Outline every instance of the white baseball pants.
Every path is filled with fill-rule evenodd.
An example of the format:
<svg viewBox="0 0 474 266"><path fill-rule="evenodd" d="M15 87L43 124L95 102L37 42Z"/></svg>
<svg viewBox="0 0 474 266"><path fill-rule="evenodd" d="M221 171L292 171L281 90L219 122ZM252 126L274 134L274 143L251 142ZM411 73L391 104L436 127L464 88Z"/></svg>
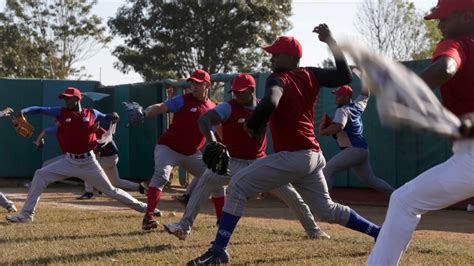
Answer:
<svg viewBox="0 0 474 266"><path fill-rule="evenodd" d="M444 162L426 171L417 177L396 190L391 196L389 206L384 223L381 230L374 247L365 265L397 265L401 257L407 248L414 232L421 218L421 215L429 211L442 209L458 202L474 196L474 139L469 140L462 140L454 142L453 149L454 155Z"/></svg>

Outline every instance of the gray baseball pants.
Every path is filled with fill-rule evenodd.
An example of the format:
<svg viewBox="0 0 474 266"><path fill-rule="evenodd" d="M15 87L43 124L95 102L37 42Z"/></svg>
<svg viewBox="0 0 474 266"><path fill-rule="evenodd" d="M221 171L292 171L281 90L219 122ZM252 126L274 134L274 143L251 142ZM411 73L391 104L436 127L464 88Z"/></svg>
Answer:
<svg viewBox="0 0 474 266"><path fill-rule="evenodd" d="M139 201L126 192L113 186L108 179L104 171L100 166L94 154L91 150L90 155L82 159L75 159L71 158L66 154L63 158L36 171L31 184L26 201L21 212L25 215L34 216L37 203L39 202L40 196L49 184L55 182L66 179L72 176L78 177L84 181L88 182L108 196L137 211L144 213L146 210L147 205L144 203Z"/></svg>
<svg viewBox="0 0 474 266"><path fill-rule="evenodd" d="M350 211L349 207L333 202L329 195L327 185L322 170L325 164L325 159L321 152L317 152L310 150L301 150L293 152L284 151L273 154L258 160L235 174L231 180L227 190L227 198L223 210L226 212L236 216L242 216L248 199L253 197L260 192L266 192L282 186L291 183L315 216L325 221L332 223L338 223L345 226L349 222Z"/></svg>
<svg viewBox="0 0 474 266"><path fill-rule="evenodd" d="M169 180L170 174L174 166L179 166L193 175L196 180L193 182L198 182L198 178L202 176L207 168L202 159L202 154L199 150L195 154L189 155L184 155L173 150L165 145L157 144L154 152L155 166L155 170L149 184L150 187L156 187L161 191ZM222 197L225 193L223 187L220 188L212 192L214 197Z"/></svg>
<svg viewBox="0 0 474 266"><path fill-rule="evenodd" d="M342 150L328 161L323 171L329 190L333 187L335 176L338 172L345 170L350 169L358 176L360 180L364 182L369 186L377 190L389 194L396 190L384 180L374 175L369 159L369 151L365 149L353 147L349 147Z"/></svg>
<svg viewBox="0 0 474 266"><path fill-rule="evenodd" d="M114 155L101 157L97 157L98 162L106 174L111 184L116 187L126 190L135 191L139 191L139 185L138 183L123 179L121 179L118 170L117 165L119 158L117 154ZM85 181L85 192L94 192L94 187L89 183Z"/></svg>
<svg viewBox="0 0 474 266"><path fill-rule="evenodd" d="M209 197L212 192L219 189L228 184L234 174L252 164L255 160L246 160L231 158L229 166L230 173L229 176L222 176L215 173L208 169L205 172L200 178L190 198L180 223L186 230L190 231L201 206ZM320 230L314 219L309 208L298 193L291 184L287 184L270 191L270 192L284 202L292 211L296 216L309 236L313 235Z"/></svg>

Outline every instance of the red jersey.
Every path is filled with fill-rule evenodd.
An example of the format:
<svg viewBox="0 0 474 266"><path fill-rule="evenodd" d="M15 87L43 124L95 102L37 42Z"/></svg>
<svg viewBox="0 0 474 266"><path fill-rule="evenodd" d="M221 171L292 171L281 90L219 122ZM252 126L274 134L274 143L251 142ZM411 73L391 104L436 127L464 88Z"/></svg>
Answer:
<svg viewBox="0 0 474 266"><path fill-rule="evenodd" d="M474 112L474 33L470 33L456 38L450 38L442 40L437 46L432 58L434 62L439 56L446 56L454 59L458 66L458 71L450 80L441 86L441 94L443 101L443 105L457 116L460 116L467 113Z"/></svg>
<svg viewBox="0 0 474 266"><path fill-rule="evenodd" d="M92 109L83 108L81 112L70 111L65 108L61 108L59 117L57 119L60 125L58 128L56 135L61 149L64 153L81 154L91 151L96 148L96 133L94 130L95 117Z"/></svg>
<svg viewBox="0 0 474 266"><path fill-rule="evenodd" d="M266 136L264 133L257 139L249 137L243 128L247 119L252 115L252 111L240 105L234 100L227 101L231 107L231 112L229 117L226 121L222 123L223 137L222 143L228 148L230 156L234 158L249 160L254 160L265 156L265 150L267 145Z"/></svg>
<svg viewBox="0 0 474 266"><path fill-rule="evenodd" d="M320 88L319 83L312 73L304 68L299 68L292 71L278 73L274 73L268 78L277 78L281 80L283 84L283 94L276 109L274 111L270 118L270 127L272 135L273 147L275 152L286 151L295 151L309 149L317 152L321 149L314 133L314 108Z"/></svg>
<svg viewBox="0 0 474 266"><path fill-rule="evenodd" d="M198 100L190 93L183 95L184 105L180 111L174 114L174 117L172 122L168 129L158 139L157 143L161 145L165 145L177 152L186 155L192 155L202 147L205 145L205 138L201 133L197 122L200 116L209 110L214 108L217 105L208 99L204 102Z"/></svg>

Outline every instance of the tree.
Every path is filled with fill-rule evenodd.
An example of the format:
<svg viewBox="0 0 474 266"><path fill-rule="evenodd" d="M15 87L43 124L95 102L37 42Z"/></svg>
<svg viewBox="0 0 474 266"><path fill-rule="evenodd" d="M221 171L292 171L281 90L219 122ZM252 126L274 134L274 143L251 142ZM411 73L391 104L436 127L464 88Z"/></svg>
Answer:
<svg viewBox="0 0 474 266"><path fill-rule="evenodd" d="M424 20L424 23L426 28L425 37L428 43L428 45L427 49L422 50L413 54L413 59L416 60L432 58L431 57L436 47L439 42L443 37L441 31L437 28L438 22L435 20Z"/></svg>
<svg viewBox="0 0 474 266"><path fill-rule="evenodd" d="M423 16L410 1L402 0L395 0L391 1L383 0L365 0L361 5L358 15L356 25L357 30L360 32L372 47L377 49L387 56L397 60L412 60L416 55L427 54L432 48L430 45L430 39L426 38L427 29L423 20Z"/></svg>
<svg viewBox="0 0 474 266"><path fill-rule="evenodd" d="M101 26L102 20L95 15L91 15L91 9L98 2L95 0L7 0L5 12L0 15L0 32L4 37L2 47L7 50L3 52L0 74L12 77L21 77L63 79L73 76L82 76L82 69L74 68L75 64L94 55L112 39L106 35L106 28Z"/></svg>
<svg viewBox="0 0 474 266"><path fill-rule="evenodd" d="M291 26L287 18L291 15L291 0L285 0L275 1L271 0L251 1L253 0L219 1L212 0L184 1L128 0L128 3L120 8L115 17L109 20L108 24L113 34L125 38L125 45L116 47L113 53L119 60L114 66L125 73L132 69L141 74L144 79L148 81L164 78L185 78L195 69L202 68L211 73L237 71L244 72L259 71L268 67L264 53L256 49L265 43L270 43Z"/></svg>

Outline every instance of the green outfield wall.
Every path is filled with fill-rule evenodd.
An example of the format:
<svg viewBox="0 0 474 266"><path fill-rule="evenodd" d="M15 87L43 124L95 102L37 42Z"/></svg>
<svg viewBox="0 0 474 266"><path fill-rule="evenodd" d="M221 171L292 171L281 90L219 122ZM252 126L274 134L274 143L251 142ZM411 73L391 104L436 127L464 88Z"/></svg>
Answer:
<svg viewBox="0 0 474 266"><path fill-rule="evenodd" d="M122 178L141 180L150 179L154 169L153 152L157 138L170 122L168 115L160 116L156 119L150 119L140 126L133 128L125 128L126 115L121 106L122 101L135 101L144 106L163 101L168 97L181 94L189 84L183 81L164 80L159 82L128 84L113 86L101 86L100 82L82 81L19 79L0 79L0 109L9 106L16 110L31 106L61 106L63 102L56 97L68 86L74 86L85 92L98 92L110 95L96 103L86 97L82 104L87 107L93 107L104 113L115 111L124 119L117 128L115 140L119 148L120 161L118 165ZM451 154L450 144L447 139L428 133L416 133L408 129L396 130L382 127L378 118L375 103L376 99L371 98L363 116L364 134L369 144L372 166L376 175L386 180L397 188L425 170L447 159ZM32 139L25 139L16 134L9 118L0 119L1 140L0 159L0 178L20 178L33 176L35 170L41 167L43 162L60 155L60 151L54 136L48 136L43 150L39 151L32 145L33 140L42 129L55 125L52 118L39 115L32 115L28 117L36 129ZM315 124L319 126L319 121L324 111L333 117L336 107L331 88L321 88L315 111ZM227 100L232 96L227 93L234 75L230 74L213 74L213 81L224 93L210 92L217 101ZM335 185L342 187L365 187L350 170L338 174ZM327 161L339 151L333 137L320 137L315 126L316 133ZM257 97L263 97L265 83L268 73L254 73L257 83ZM424 60L404 63L417 73L428 65L429 61ZM356 79L351 83L356 98L360 91L360 81ZM271 153L271 138L269 138L268 152ZM180 171L182 183L184 183L184 172Z"/></svg>

